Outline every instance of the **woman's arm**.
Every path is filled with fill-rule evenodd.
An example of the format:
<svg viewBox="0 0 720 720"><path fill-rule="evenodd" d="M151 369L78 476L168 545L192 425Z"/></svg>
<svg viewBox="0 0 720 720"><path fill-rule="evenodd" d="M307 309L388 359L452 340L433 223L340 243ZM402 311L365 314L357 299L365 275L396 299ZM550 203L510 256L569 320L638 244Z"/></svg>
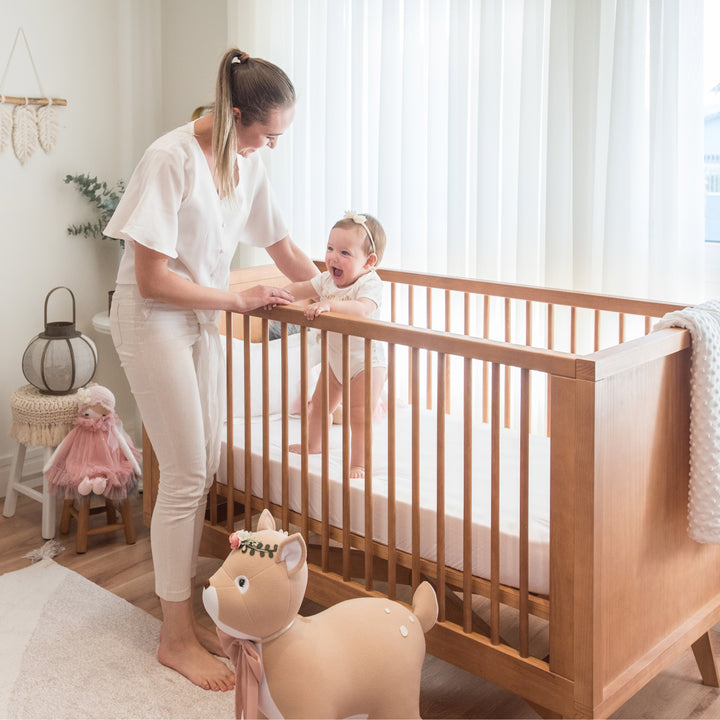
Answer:
<svg viewBox="0 0 720 720"><path fill-rule="evenodd" d="M230 310L236 312L243 312L264 306L269 307L291 303L294 299L290 293L280 288L259 285L239 293L201 286L171 271L168 266L169 257L135 242L135 275L139 291L142 297L151 298L180 307L201 310Z"/></svg>
<svg viewBox="0 0 720 720"><path fill-rule="evenodd" d="M276 243L267 247L266 250L277 267L289 280L296 282L308 280L320 272L307 255L291 240L288 235Z"/></svg>

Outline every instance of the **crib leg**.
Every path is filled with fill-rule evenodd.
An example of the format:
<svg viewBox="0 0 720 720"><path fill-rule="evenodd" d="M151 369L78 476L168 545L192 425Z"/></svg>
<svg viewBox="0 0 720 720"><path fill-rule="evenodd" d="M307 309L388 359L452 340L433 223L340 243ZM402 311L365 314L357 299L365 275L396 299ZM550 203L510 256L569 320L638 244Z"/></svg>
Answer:
<svg viewBox="0 0 720 720"><path fill-rule="evenodd" d="M709 632L705 632L695 643L692 644L692 648L696 662L700 671L703 683L708 686L713 687L720 687L720 679Z"/></svg>

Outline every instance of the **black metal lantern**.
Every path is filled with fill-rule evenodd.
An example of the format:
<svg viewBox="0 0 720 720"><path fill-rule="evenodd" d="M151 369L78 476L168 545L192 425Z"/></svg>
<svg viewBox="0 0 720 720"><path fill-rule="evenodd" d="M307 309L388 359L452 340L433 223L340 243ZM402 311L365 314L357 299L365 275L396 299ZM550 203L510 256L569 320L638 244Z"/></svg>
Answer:
<svg viewBox="0 0 720 720"><path fill-rule="evenodd" d="M77 331L75 327L75 296L69 288L60 286L53 289L46 296L44 308L44 332L40 333L30 342L23 355L22 368L26 379L42 393L56 395L71 393L88 383L94 375L97 363L97 351L93 342L86 336ZM66 289L72 298L72 322L62 321L48 323L47 316L49 298L55 290Z"/></svg>

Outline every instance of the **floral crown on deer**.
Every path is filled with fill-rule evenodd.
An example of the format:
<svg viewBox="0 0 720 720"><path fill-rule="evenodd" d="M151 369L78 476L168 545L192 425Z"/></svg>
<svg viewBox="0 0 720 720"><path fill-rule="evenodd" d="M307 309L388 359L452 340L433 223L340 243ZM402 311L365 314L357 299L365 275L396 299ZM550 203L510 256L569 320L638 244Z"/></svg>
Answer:
<svg viewBox="0 0 720 720"><path fill-rule="evenodd" d="M271 545L263 542L255 537L254 533L243 530L232 532L229 538L230 545L233 550L238 549L243 553L248 553L252 556L258 553L262 559L266 553L270 559L278 550L278 544ZM286 536L288 532L280 531L281 534Z"/></svg>

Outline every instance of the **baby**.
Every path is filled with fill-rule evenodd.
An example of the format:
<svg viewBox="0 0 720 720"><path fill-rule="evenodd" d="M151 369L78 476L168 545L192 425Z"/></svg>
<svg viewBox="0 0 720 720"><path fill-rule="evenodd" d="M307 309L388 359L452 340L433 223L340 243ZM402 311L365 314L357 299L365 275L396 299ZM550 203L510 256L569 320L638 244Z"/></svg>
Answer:
<svg viewBox="0 0 720 720"><path fill-rule="evenodd" d="M292 284L284 288L298 300L315 299L305 310L306 318L313 319L325 311L373 318L378 318L384 287L374 268L382 258L386 243L385 231L379 221L371 216L348 211L330 230L325 260L328 270L308 281ZM349 337L349 352L351 453L350 477L364 477L365 434L364 429L365 387L364 338ZM342 400L342 335L332 332L328 337L329 377L329 412L331 416ZM318 382L309 405L308 453L320 453L322 448L322 385ZM371 397L373 409L377 406L386 376L387 363L381 348L374 341L372 355ZM290 445L289 450L298 454L302 451L301 445Z"/></svg>

